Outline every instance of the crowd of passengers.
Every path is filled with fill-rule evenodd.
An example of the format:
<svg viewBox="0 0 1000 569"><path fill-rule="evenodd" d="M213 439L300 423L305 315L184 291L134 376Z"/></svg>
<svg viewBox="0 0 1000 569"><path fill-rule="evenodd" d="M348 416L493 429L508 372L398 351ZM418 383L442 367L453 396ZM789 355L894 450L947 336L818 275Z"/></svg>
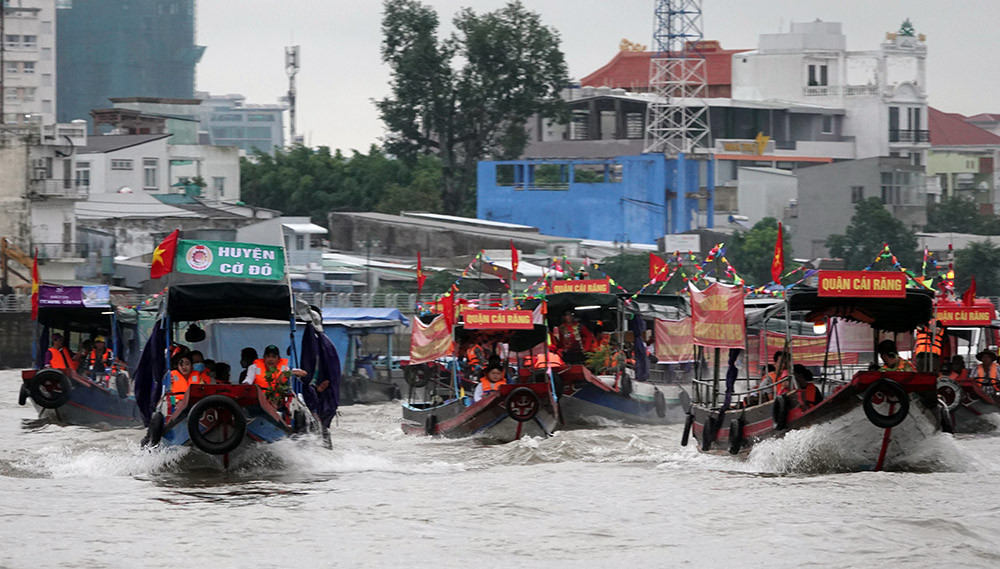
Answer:
<svg viewBox="0 0 1000 569"><path fill-rule="evenodd" d="M62 334L54 333L52 337L52 346L46 350L42 364L42 368L56 369L88 380L104 387L114 386L114 378L118 372L125 369L125 365L107 346L105 336L97 335L90 339L83 340L75 353L67 346L66 340Z"/></svg>

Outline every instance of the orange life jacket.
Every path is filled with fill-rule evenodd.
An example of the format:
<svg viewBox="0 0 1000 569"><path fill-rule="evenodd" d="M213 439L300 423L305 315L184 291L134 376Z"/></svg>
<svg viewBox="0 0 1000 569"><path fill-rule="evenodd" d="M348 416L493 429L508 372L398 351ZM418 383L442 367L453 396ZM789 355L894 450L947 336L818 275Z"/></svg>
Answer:
<svg viewBox="0 0 1000 569"><path fill-rule="evenodd" d="M106 371L111 370L114 366L114 355L110 349L106 349L100 359ZM98 360L96 350L91 350L87 358L87 369L93 369Z"/></svg>
<svg viewBox="0 0 1000 569"><path fill-rule="evenodd" d="M469 367L476 370L482 367L485 357L485 351L482 346L474 345L467 349L466 357Z"/></svg>
<svg viewBox="0 0 1000 569"><path fill-rule="evenodd" d="M990 385L996 389L1000 390L1000 373L998 373L998 365L995 361L990 364L989 370L987 371L982 364L978 365L976 371L976 378L984 384Z"/></svg>
<svg viewBox="0 0 1000 569"><path fill-rule="evenodd" d="M791 391L788 371L783 369L782 374L779 378L776 372L768 372L767 376L771 378L771 382L775 389L775 397Z"/></svg>
<svg viewBox="0 0 1000 569"><path fill-rule="evenodd" d="M258 373L254 378L254 384L263 389L265 389L272 386L273 377L270 381L266 378L265 372L267 367L263 359L256 359L253 364L256 368ZM278 361L276 368L279 370L288 367L288 360L283 358ZM279 372L277 376L280 382L287 382L287 378Z"/></svg>
<svg viewBox="0 0 1000 569"><path fill-rule="evenodd" d="M198 382L199 378L197 372L192 372L188 378L186 378L177 370L173 370L171 373L171 378L170 393L173 394L175 400L178 404L185 396L190 384Z"/></svg>
<svg viewBox="0 0 1000 569"><path fill-rule="evenodd" d="M526 366L536 369L544 369L547 367L557 368L566 366L564 362L559 354L554 352L549 352L547 360L545 354L541 354L536 356L527 356L526 361Z"/></svg>
<svg viewBox="0 0 1000 569"><path fill-rule="evenodd" d="M70 369L70 363L72 360L69 350L64 346L61 351L51 346L47 351L51 354L50 363L50 367L54 369Z"/></svg>
<svg viewBox="0 0 1000 569"><path fill-rule="evenodd" d="M914 353L930 353L934 355L940 356L942 352L944 330L939 326L933 336L929 328L923 327L916 331Z"/></svg>
<svg viewBox="0 0 1000 569"><path fill-rule="evenodd" d="M897 363L895 367L891 368L883 364L879 369L879 371L886 371L915 372L916 370L912 363L905 359L901 358L897 358Z"/></svg>
<svg viewBox="0 0 1000 569"><path fill-rule="evenodd" d="M484 395L489 392L495 391L499 390L500 386L506 385L506 379L503 378L495 382L491 382L488 378L484 376L481 380Z"/></svg>

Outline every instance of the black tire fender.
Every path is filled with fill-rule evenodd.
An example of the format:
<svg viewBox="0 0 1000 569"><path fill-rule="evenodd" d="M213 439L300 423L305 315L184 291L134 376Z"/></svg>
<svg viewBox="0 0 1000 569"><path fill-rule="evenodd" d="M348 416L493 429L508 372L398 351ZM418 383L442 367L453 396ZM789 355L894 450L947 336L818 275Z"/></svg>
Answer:
<svg viewBox="0 0 1000 569"><path fill-rule="evenodd" d="M432 414L427 416L424 427L425 429L425 434L428 436L434 436L437 432L437 416Z"/></svg>
<svg viewBox="0 0 1000 569"><path fill-rule="evenodd" d="M939 416L939 422L942 432L952 434L955 432L951 413L947 407L939 402L938 410Z"/></svg>
<svg viewBox="0 0 1000 569"><path fill-rule="evenodd" d="M18 404L23 407L26 403L29 393L27 386L23 383L20 387L18 399Z"/></svg>
<svg viewBox="0 0 1000 569"><path fill-rule="evenodd" d="M632 393L632 379L622 370L619 385L619 391L622 396L626 397L630 397Z"/></svg>
<svg viewBox="0 0 1000 569"><path fill-rule="evenodd" d="M907 416L910 405L909 395L901 385L892 379L884 377L876 381L866 389L862 397L864 413L872 424L880 428L892 428L901 423ZM895 397L898 408L889 415L883 415L875 409L875 398L887 399L890 395Z"/></svg>
<svg viewBox="0 0 1000 569"><path fill-rule="evenodd" d="M689 439L694 418L693 414L687 412L684 427L680 444L683 446L687 446Z"/></svg>
<svg viewBox="0 0 1000 569"><path fill-rule="evenodd" d="M204 452L215 455L225 454L237 448L245 437L247 420L242 408L232 399L223 395L211 395L196 402L190 411L187 420L189 436L193 445ZM229 411L232 418L232 432L223 441L210 441L201 431L200 424L201 418L206 411L213 408Z"/></svg>
<svg viewBox="0 0 1000 569"><path fill-rule="evenodd" d="M713 428L713 419L710 414L706 419L702 431L702 436L701 447L702 451L709 451L716 434Z"/></svg>
<svg viewBox="0 0 1000 569"><path fill-rule="evenodd" d="M731 420L729 427L729 453L734 455L739 453L742 448L744 438L743 436L744 420L742 416Z"/></svg>
<svg viewBox="0 0 1000 569"><path fill-rule="evenodd" d="M946 377L942 377L937 380L936 387L936 391L938 398L947 408L948 412L953 412L961 405L963 396L963 389L953 380Z"/></svg>
<svg viewBox="0 0 1000 569"><path fill-rule="evenodd" d="M118 394L119 398L127 398L131 381L127 374L120 372L115 375L115 388Z"/></svg>
<svg viewBox="0 0 1000 569"><path fill-rule="evenodd" d="M69 401L72 385L68 377L60 371L53 369L45 369L40 371L30 380L28 385L29 393L34 402L45 409L56 409Z"/></svg>
<svg viewBox="0 0 1000 569"><path fill-rule="evenodd" d="M665 397L661 391L657 389L654 393L654 406L656 414L658 418L666 418L666 404Z"/></svg>
<svg viewBox="0 0 1000 569"><path fill-rule="evenodd" d="M409 386L416 388L425 387L429 381L429 375L430 371L425 364L418 364L416 365L408 365L404 367L404 379Z"/></svg>
<svg viewBox="0 0 1000 569"><path fill-rule="evenodd" d="M149 425L147 429L147 434L143 446L157 446L160 442L163 434L165 418L163 414L158 411L151 416Z"/></svg>
<svg viewBox="0 0 1000 569"><path fill-rule="evenodd" d="M775 398L772 408L772 418L774 430L784 430L787 426L787 418L790 408L790 404L787 395L781 395Z"/></svg>
<svg viewBox="0 0 1000 569"><path fill-rule="evenodd" d="M539 411L541 404L536 394L530 389L526 387L519 387L510 392L506 397L504 406L507 410L509 416L516 421L521 422L525 422L529 421L535 417Z"/></svg>

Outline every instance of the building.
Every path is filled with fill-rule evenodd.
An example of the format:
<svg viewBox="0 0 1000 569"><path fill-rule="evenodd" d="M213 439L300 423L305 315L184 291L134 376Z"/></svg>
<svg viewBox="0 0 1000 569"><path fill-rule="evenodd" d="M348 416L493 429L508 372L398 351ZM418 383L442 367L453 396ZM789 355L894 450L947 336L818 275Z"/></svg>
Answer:
<svg viewBox="0 0 1000 569"><path fill-rule="evenodd" d="M929 107L929 124L932 149L928 153L926 168L929 183L927 190L939 198L960 196L977 204L981 213L992 215L997 212L996 205L1000 200L997 190L1000 186L1000 172L996 169L1000 161L1000 135L983 129L962 115L944 112Z"/></svg>
<svg viewBox="0 0 1000 569"><path fill-rule="evenodd" d="M843 233L854 213L856 203L866 198L879 197L893 216L903 222L908 230L921 231L926 224L927 199L924 181L924 167L912 164L907 157L873 157L858 160L811 167L796 171L798 182L798 201L787 209L784 221L791 235L790 243L795 256L807 258L829 257L825 242L830 235Z"/></svg>
<svg viewBox="0 0 1000 569"><path fill-rule="evenodd" d="M60 0L57 4L56 34L59 47L56 59L57 87L56 105L58 119L63 122L79 119L89 119L91 110L106 107L108 99L114 97L156 97L189 99L194 96L195 68L205 48L195 44L195 0Z"/></svg>
<svg viewBox="0 0 1000 569"><path fill-rule="evenodd" d="M56 67L55 0L4 0L2 4L4 13L4 27L1 50L3 63L0 71L2 104L1 122L7 125L54 124L56 116Z"/></svg>
<svg viewBox="0 0 1000 569"><path fill-rule="evenodd" d="M199 109L200 131L208 134L208 143L220 146L235 146L247 154L256 149L266 153L273 153L275 147L284 147L283 126L283 114L290 107L286 104L247 104L243 95L233 94L214 96L205 92L198 92L195 96L202 101Z"/></svg>

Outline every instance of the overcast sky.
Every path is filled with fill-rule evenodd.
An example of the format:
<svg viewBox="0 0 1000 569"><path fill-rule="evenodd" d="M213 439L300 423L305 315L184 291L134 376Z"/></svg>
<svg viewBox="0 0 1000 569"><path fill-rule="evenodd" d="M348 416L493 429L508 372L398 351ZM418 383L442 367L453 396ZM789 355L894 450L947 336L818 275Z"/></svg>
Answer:
<svg viewBox="0 0 1000 569"><path fill-rule="evenodd" d="M384 134L372 101L387 95L389 72L379 59L381 6L378 0L197 0L197 43L208 47L198 67L197 89L215 94L238 93L245 95L248 103L273 103L288 90L284 68L284 46L301 45L301 68L297 78L299 97L297 125L309 145L365 151ZM999 0L734 0L704 0L704 38L719 40L725 49L756 48L758 34L787 30L790 22L820 20L842 22L848 50L876 50L888 31L896 31L905 17L910 17L917 33L926 34L928 50L927 73L929 104L944 111L971 114L1000 111L1000 62L1000 34L997 30ZM651 45L654 0L523 0L524 4L541 15L543 22L559 30L571 78L578 79L604 65L616 54L621 38ZM451 32L450 19L463 6L482 13L503 6L504 0L424 0L438 11L445 32Z"/></svg>

